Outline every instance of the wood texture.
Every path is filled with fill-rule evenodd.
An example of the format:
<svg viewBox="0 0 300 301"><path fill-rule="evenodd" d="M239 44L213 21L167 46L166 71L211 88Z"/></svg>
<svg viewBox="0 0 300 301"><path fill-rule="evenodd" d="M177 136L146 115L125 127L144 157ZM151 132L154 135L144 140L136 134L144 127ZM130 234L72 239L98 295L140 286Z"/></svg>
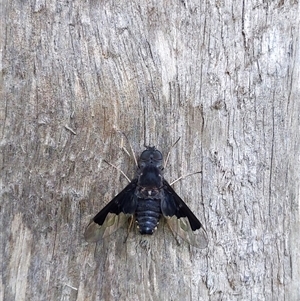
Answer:
<svg viewBox="0 0 300 301"><path fill-rule="evenodd" d="M299 260L299 85L299 1L121 1L69 1L1 1L1 100L0 104L1 148L1 276L0 299L7 301L16 300L221 300L299 300L300 265ZM154 145L166 155L175 139L182 138L172 151L165 175L170 181L186 173L202 170L202 174L194 175L175 184L175 189L205 225L210 241L207 250L198 250L183 244L179 247L163 224L153 237L142 237L136 232L131 233L125 245L126 228L120 229L101 244L87 244L82 236L89 219L126 185L126 181L120 173L104 163L104 159L116 165L130 176L134 175L134 162L121 147L129 148L128 143L118 131L126 132L137 155L148 145Z"/></svg>

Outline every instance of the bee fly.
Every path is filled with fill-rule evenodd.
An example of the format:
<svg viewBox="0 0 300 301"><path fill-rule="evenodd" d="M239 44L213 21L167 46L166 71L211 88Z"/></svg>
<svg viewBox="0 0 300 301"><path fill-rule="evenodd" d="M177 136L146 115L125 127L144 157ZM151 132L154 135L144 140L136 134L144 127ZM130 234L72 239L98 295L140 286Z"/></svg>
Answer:
<svg viewBox="0 0 300 301"><path fill-rule="evenodd" d="M95 242L111 234L124 224L131 217L130 226L135 219L141 235L152 235L156 229L161 218L165 218L168 225L177 241L178 236L192 245L201 248L206 248L208 243L206 233L202 225L198 219L180 197L176 193L168 182L163 177L163 154L154 147L147 147L141 154L137 163L137 176L117 195L92 219L85 232L85 239L89 242Z"/></svg>

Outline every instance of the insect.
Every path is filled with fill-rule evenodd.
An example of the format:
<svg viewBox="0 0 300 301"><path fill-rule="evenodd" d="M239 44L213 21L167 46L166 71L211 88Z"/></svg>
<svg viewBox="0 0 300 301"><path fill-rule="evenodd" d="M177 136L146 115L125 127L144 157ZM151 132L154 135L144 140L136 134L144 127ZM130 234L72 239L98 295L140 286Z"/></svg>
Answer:
<svg viewBox="0 0 300 301"><path fill-rule="evenodd" d="M206 248L208 243L206 233L201 223L181 198L177 194L168 182L163 178L163 156L161 152L154 147L147 147L141 154L137 163L137 176L117 195L95 216L87 227L85 233L85 239L89 242L95 242L109 235L115 231L130 219L130 226L135 221L142 235L152 235L155 231L161 219L164 218L176 239L178 242L178 236L190 244L199 248Z"/></svg>

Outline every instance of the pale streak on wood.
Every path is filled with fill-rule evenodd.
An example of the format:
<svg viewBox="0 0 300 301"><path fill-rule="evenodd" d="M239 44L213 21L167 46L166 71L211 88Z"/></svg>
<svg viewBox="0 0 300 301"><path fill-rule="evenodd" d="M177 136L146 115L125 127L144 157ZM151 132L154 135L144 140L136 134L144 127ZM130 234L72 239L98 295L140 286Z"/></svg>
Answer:
<svg viewBox="0 0 300 301"><path fill-rule="evenodd" d="M11 249L10 251L11 255L9 260L10 272L9 282L8 284L14 295L17 296L18 300L22 301L26 301L26 292L28 283L27 279L31 258L32 235L30 230L23 223L21 214L16 214L11 224L11 233L12 235L10 243Z"/></svg>
<svg viewBox="0 0 300 301"><path fill-rule="evenodd" d="M67 125L63 126L68 130L75 135L76 135L76 132L71 128Z"/></svg>

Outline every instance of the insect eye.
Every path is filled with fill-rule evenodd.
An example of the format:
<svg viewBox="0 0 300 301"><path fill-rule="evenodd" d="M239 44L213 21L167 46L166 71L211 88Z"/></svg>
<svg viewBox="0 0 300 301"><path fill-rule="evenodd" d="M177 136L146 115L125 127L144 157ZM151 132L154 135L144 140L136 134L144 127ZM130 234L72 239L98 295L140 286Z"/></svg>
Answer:
<svg viewBox="0 0 300 301"><path fill-rule="evenodd" d="M148 150L143 151L140 157L140 161L162 161L163 159L162 153L160 151L151 149L146 149Z"/></svg>
<svg viewBox="0 0 300 301"><path fill-rule="evenodd" d="M149 160L153 152L154 151L146 150L145 151L144 150L140 156L140 160L145 161Z"/></svg>
<svg viewBox="0 0 300 301"><path fill-rule="evenodd" d="M162 153L160 151L156 150L155 150L152 155L153 155L153 160L157 161L161 161L163 158Z"/></svg>

